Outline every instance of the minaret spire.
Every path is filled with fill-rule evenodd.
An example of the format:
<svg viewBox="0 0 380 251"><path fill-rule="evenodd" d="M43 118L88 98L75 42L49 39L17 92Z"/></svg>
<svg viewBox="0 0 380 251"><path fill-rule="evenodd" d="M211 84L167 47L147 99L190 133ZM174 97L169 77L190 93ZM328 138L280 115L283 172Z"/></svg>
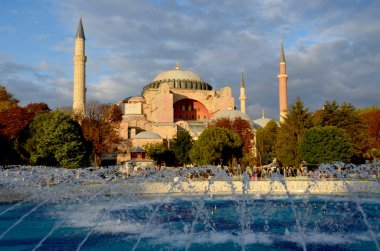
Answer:
<svg viewBox="0 0 380 251"><path fill-rule="evenodd" d="M280 56L280 63L283 62L285 63L285 55L283 45L283 39L281 36L281 41Z"/></svg>
<svg viewBox="0 0 380 251"><path fill-rule="evenodd" d="M241 73L241 87L245 88L244 77L243 70Z"/></svg>
<svg viewBox="0 0 380 251"><path fill-rule="evenodd" d="M286 118L287 110L287 82L288 76L286 70L286 66L284 49L283 44L283 39L281 38L280 58L279 67L278 79L279 83L279 110L280 122L284 121L285 116Z"/></svg>
<svg viewBox="0 0 380 251"><path fill-rule="evenodd" d="M85 40L85 38L83 26L82 21L82 16L79 21L76 34L76 38L81 38Z"/></svg>
<svg viewBox="0 0 380 251"><path fill-rule="evenodd" d="M179 70L180 69L179 60L177 58L176 65L175 69Z"/></svg>
<svg viewBox="0 0 380 251"><path fill-rule="evenodd" d="M73 112L79 115L85 116L86 90L85 84L86 80L85 66L87 59L85 52L85 38L83 26L82 22L82 18L80 18L78 25L76 34L75 39L75 54L73 58L74 66L74 72L73 95Z"/></svg>
<svg viewBox="0 0 380 251"><path fill-rule="evenodd" d="M241 112L246 113L246 101L245 90L244 75L242 70L241 75L241 80L240 95L239 100L240 98L240 104Z"/></svg>

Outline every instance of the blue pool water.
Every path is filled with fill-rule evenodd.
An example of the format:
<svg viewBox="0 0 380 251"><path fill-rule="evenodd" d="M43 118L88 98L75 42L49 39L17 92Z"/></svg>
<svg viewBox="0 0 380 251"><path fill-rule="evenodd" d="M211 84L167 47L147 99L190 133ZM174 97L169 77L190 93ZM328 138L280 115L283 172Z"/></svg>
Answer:
<svg viewBox="0 0 380 251"><path fill-rule="evenodd" d="M347 196L277 196L273 195L261 196L246 195L224 196L194 196L190 197L162 196L162 197L129 194L125 195L108 195L97 196L96 200L85 196L67 199L39 201L27 200L17 203L0 203L0 250L165 250L303 250L377 250L376 242L380 242L380 196L375 194L359 195L354 200Z"/></svg>

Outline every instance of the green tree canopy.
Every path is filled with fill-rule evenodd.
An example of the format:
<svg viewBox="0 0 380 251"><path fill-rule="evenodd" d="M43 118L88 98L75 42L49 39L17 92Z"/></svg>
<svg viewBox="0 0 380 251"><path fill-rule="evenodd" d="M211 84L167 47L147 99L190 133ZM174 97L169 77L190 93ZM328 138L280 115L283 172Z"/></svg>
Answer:
<svg viewBox="0 0 380 251"><path fill-rule="evenodd" d="M172 145L172 149L174 152L176 158L181 165L185 164L189 164L191 162L190 160L189 153L193 145L193 140L191 136L187 130L181 130L177 132L177 136L173 139Z"/></svg>
<svg viewBox="0 0 380 251"><path fill-rule="evenodd" d="M25 148L30 155L31 164L38 165L61 166L65 168L75 168L84 167L89 165L89 152L86 146L86 142L83 136L82 131L78 123L70 118L62 112L56 111L54 112L38 115L29 126L29 134L32 136L26 141Z"/></svg>
<svg viewBox="0 0 380 251"><path fill-rule="evenodd" d="M301 158L311 164L332 163L330 162L336 161L349 162L352 155L353 151L349 135L342 129L338 128L334 126L328 126L324 127L314 127L305 131L305 132L300 145L300 154Z"/></svg>
<svg viewBox="0 0 380 251"><path fill-rule="evenodd" d="M361 119L358 113L353 105L349 103L343 103L340 105L335 102L337 101L326 101L324 105L323 109L316 123L317 126L335 126L342 129L346 131L350 137L350 140L353 147L354 151L353 150L354 159L359 157L366 152L369 147L369 140L368 129L367 125L364 120Z"/></svg>
<svg viewBox="0 0 380 251"><path fill-rule="evenodd" d="M263 128L259 128L256 133L256 141L259 163L261 165L271 163L275 156L276 157L275 153L275 149L276 145L277 135L279 128L276 122L272 120L268 122L268 124Z"/></svg>
<svg viewBox="0 0 380 251"><path fill-rule="evenodd" d="M231 131L232 130L216 127L211 127L205 129L201 134L198 139L194 144L190 152L190 158L194 164L201 165L213 164L215 165L219 164L226 165L232 162L233 158L242 158L242 148L243 144L239 136Z"/></svg>
<svg viewBox="0 0 380 251"><path fill-rule="evenodd" d="M246 154L252 152L254 135L253 128L251 124L246 120L239 117L236 118L232 120L228 118L222 118L215 121L210 124L209 127L218 127L228 129L232 131L239 136L243 144L243 152Z"/></svg>
<svg viewBox="0 0 380 251"><path fill-rule="evenodd" d="M305 109L301 98L298 97L295 102L291 105L286 117L285 117L283 122L280 125L279 130L277 135L276 148L276 155L279 161L285 166L294 166L298 167L301 162L301 159L299 153L299 147L304 133L306 129L312 127L311 114L306 107Z"/></svg>

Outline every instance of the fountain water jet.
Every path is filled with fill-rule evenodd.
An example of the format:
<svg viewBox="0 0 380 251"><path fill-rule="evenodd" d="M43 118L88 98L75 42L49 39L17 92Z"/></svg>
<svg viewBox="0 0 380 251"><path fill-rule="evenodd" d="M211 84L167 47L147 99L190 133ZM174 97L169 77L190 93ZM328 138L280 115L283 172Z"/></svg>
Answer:
<svg viewBox="0 0 380 251"><path fill-rule="evenodd" d="M145 176L129 178L118 173L118 167L96 170L84 170L76 171L43 167L16 167L0 170L0 247L7 248L43 250L55 247L66 250L94 250L101 249L113 243L113 249L134 250L155 250L159 249L174 250L204 250L215 248L230 250L273 249L300 248L304 250L310 249L339 247L347 249L379 250L378 240L380 236L380 184L376 176L376 165L366 165L360 166L349 165L349 169L339 171L332 165L322 165L315 173L314 177L302 177L298 179L285 178L278 173L273 173L269 180L252 181L246 173L238 180L228 174L220 167L200 167L171 171L165 170ZM36 236L28 235L32 227L31 222L37 221L42 227L38 228ZM329 178L318 177L317 173L333 177ZM321 196L324 190L327 194ZM29 243L26 247L23 243Z"/></svg>

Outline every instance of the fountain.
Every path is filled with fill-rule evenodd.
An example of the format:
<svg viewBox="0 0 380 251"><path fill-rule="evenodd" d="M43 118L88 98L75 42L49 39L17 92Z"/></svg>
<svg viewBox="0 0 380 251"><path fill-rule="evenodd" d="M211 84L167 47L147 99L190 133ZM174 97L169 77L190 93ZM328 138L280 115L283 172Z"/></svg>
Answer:
<svg viewBox="0 0 380 251"><path fill-rule="evenodd" d="M4 167L0 170L0 250L171 250L265 250L380 250L380 182L378 178L379 162L359 166L337 163L333 165L322 165L311 175L291 178L282 176L279 172L273 172L268 179L254 180L246 173L238 177L229 175L223 168L209 166L184 169L167 169L149 173L137 173L131 176L119 172L119 167L70 170L57 168L24 166Z"/></svg>

